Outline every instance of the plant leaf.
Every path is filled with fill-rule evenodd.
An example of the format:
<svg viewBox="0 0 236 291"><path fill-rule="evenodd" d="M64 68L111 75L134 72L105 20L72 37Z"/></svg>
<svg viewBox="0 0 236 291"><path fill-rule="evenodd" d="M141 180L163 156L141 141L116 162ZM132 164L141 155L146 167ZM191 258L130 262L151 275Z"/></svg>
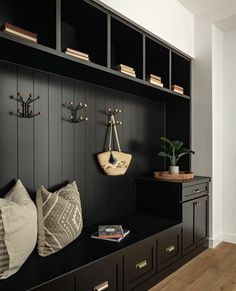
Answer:
<svg viewBox="0 0 236 291"><path fill-rule="evenodd" d="M162 157L166 157L170 158L173 157L169 154L165 152L159 152L158 155Z"/></svg>
<svg viewBox="0 0 236 291"><path fill-rule="evenodd" d="M183 144L183 142L176 140L172 142L175 148L176 153L177 152L182 148Z"/></svg>

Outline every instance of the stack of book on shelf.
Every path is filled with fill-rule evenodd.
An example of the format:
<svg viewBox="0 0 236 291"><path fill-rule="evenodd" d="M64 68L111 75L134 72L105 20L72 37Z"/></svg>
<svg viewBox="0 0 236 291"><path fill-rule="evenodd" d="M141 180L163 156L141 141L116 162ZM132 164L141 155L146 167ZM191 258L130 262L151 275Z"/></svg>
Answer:
<svg viewBox="0 0 236 291"><path fill-rule="evenodd" d="M66 48L64 52L69 55L83 60L90 61L89 54L75 50L76 49Z"/></svg>
<svg viewBox="0 0 236 291"><path fill-rule="evenodd" d="M38 42L37 38L37 34L34 33L24 29L11 24L7 22L0 28L3 30L3 31L10 34L24 39L27 40L37 43Z"/></svg>
<svg viewBox="0 0 236 291"><path fill-rule="evenodd" d="M176 85L172 85L172 90L175 92L182 94L184 94L184 88Z"/></svg>
<svg viewBox="0 0 236 291"><path fill-rule="evenodd" d="M161 77L158 76L153 74L148 74L146 77L146 81L150 83L158 86L163 87L163 83L162 82Z"/></svg>
<svg viewBox="0 0 236 291"><path fill-rule="evenodd" d="M97 232L93 233L91 236L91 238L99 239L104 240L118 242L122 241L130 232L130 230L124 229L123 228L121 225L100 225Z"/></svg>
<svg viewBox="0 0 236 291"><path fill-rule="evenodd" d="M136 73L134 69L134 68L128 66L126 65L120 64L116 66L115 65L115 70L116 70L123 73L133 77L136 77Z"/></svg>

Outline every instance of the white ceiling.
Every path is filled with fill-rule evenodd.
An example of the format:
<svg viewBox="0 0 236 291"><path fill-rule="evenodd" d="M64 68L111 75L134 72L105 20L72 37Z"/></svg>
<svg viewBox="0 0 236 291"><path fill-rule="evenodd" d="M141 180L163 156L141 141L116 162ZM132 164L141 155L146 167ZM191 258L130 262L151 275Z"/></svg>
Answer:
<svg viewBox="0 0 236 291"><path fill-rule="evenodd" d="M236 0L178 0L182 5L192 13L195 15L200 15L205 17L212 23L213 23L219 28L224 31L230 30L234 28L236 28Z"/></svg>

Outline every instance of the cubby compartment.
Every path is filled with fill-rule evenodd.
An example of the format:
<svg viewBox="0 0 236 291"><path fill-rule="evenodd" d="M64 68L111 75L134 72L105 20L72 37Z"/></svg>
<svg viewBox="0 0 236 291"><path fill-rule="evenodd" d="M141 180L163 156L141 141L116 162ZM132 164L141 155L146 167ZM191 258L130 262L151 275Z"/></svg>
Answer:
<svg viewBox="0 0 236 291"><path fill-rule="evenodd" d="M5 1L0 1L0 27L3 27L6 22L23 29L38 35L38 43L39 43L52 48L56 48L56 0L44 1L40 1L24 0L20 1L10 0Z"/></svg>
<svg viewBox="0 0 236 291"><path fill-rule="evenodd" d="M112 69L121 64L133 68L136 74L136 77L142 79L143 75L143 36L138 32L132 28L115 19L111 19L111 65Z"/></svg>
<svg viewBox="0 0 236 291"><path fill-rule="evenodd" d="M89 60L94 63L104 66L108 65L107 64L107 14L96 8L81 0L73 1L75 0L62 0L61 21L61 48L63 52L67 48L69 48L89 55Z"/></svg>
<svg viewBox="0 0 236 291"><path fill-rule="evenodd" d="M169 88L169 56L170 52L169 49L150 39L146 37L146 66L145 79L148 79L147 78L150 74L155 75L161 78L161 83L163 83L163 87L170 89Z"/></svg>
<svg viewBox="0 0 236 291"><path fill-rule="evenodd" d="M172 86L175 85L182 87L184 90L184 95L190 96L190 61L187 59L173 52L172 53L172 58L171 62L172 62L171 84Z"/></svg>

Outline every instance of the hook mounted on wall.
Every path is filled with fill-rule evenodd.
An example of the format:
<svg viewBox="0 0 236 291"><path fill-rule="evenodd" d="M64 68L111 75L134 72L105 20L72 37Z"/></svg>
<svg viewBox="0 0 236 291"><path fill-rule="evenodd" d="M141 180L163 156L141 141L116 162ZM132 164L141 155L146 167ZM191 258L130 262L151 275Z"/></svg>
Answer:
<svg viewBox="0 0 236 291"><path fill-rule="evenodd" d="M111 120L112 116L118 115L117 114L122 112L121 109L116 109L112 111L110 107L108 110L108 111L107 115L109 119L108 121L109 125L112 121ZM115 121L115 125L122 125L122 122L120 121Z"/></svg>
<svg viewBox="0 0 236 291"><path fill-rule="evenodd" d="M41 112L34 114L33 110L31 110L31 104L42 97L38 96L35 98L32 97L32 93L30 93L26 101L23 98L20 92L17 93L17 98L12 97L13 100L14 98L17 102L21 103L21 109L17 109L17 116L23 118L32 118L41 114ZM13 114L12 112L11 114Z"/></svg>
<svg viewBox="0 0 236 291"><path fill-rule="evenodd" d="M84 104L81 102L76 106L72 100L69 104L70 105L62 105L64 106L68 109L70 110L70 119L68 121L72 123L80 123L84 121L87 121L88 119L88 117L86 117L80 116L78 119L77 115L78 111L82 109L82 108L86 108L87 106L87 105L85 102Z"/></svg>

